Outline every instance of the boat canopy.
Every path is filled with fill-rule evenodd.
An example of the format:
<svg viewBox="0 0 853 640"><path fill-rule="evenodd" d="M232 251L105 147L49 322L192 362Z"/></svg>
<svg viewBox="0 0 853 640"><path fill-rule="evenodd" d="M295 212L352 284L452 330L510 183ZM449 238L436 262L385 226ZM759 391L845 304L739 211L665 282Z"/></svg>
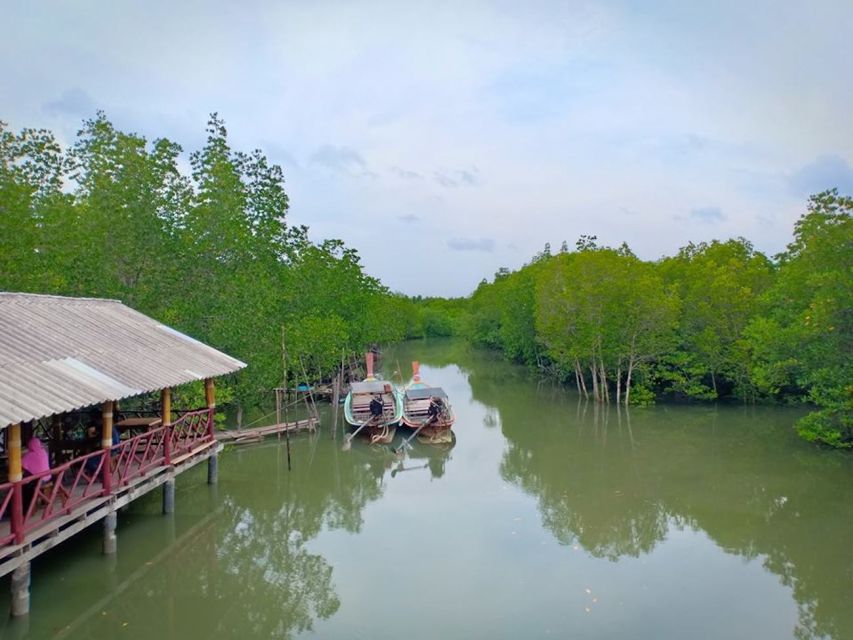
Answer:
<svg viewBox="0 0 853 640"><path fill-rule="evenodd" d="M391 393L391 384L385 381L362 381L360 382L353 382L351 385L351 393L355 395L358 394L376 394Z"/></svg>
<svg viewBox="0 0 853 640"><path fill-rule="evenodd" d="M413 388L407 389L406 394L408 400L417 400L433 398L447 398L447 395L444 390L438 387L421 387L417 388Z"/></svg>

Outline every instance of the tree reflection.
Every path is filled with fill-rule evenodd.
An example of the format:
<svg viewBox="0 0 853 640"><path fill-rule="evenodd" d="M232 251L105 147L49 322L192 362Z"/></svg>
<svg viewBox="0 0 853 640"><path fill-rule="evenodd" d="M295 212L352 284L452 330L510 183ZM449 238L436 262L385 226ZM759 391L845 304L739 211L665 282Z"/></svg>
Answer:
<svg viewBox="0 0 853 640"><path fill-rule="evenodd" d="M663 406L630 412L584 402L569 392L519 379L518 368L492 363L483 368L474 361L469 378L474 398L497 411L507 446L501 465L501 475L538 499L543 524L561 544L581 544L591 555L613 559L650 553L673 527L703 530L727 552L758 560L792 589L800 611L797 638L853 638L853 620L848 603L853 582L853 548L846 542L853 527L853 507L838 489L849 483L850 461L839 453L814 450L796 441L790 427L793 417L772 409Z"/></svg>
<svg viewBox="0 0 853 640"><path fill-rule="evenodd" d="M113 571L94 573L106 577L103 584L95 582L83 590L62 593L65 611L82 611L75 620L58 630L45 628L37 616L29 630L21 626L20 638L84 638L88 637L163 638L287 638L312 629L316 621L333 616L342 605L335 589L333 566L310 545L323 529L361 530L364 506L384 493L383 479L391 463L374 456L367 462L341 453L337 442L318 443L317 436L293 440L293 469L288 473L285 448L277 443L230 451L219 460L223 498L216 498L217 490L208 491L201 474L197 474L197 484L178 496L176 516L164 519L160 514L159 496L151 495L132 506L132 527L119 526L119 551ZM193 484L184 477L178 483Z"/></svg>

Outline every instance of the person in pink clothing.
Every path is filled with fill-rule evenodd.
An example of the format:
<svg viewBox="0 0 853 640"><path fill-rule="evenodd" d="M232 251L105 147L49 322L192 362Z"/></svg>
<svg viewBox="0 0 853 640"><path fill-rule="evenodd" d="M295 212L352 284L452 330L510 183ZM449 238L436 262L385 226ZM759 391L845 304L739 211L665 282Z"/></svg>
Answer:
<svg viewBox="0 0 853 640"><path fill-rule="evenodd" d="M41 442L37 437L33 436L28 442L27 447L27 453L22 456L22 467L24 477L40 474L50 470L48 453ZM37 484L50 480L49 476L41 481L35 480L25 483L22 487L22 491L23 505L25 513L30 509L30 503L34 500Z"/></svg>
<svg viewBox="0 0 853 640"><path fill-rule="evenodd" d="M30 439L27 445L27 452L22 458L22 465L25 475L36 475L50 470L48 454L41 441L33 435Z"/></svg>

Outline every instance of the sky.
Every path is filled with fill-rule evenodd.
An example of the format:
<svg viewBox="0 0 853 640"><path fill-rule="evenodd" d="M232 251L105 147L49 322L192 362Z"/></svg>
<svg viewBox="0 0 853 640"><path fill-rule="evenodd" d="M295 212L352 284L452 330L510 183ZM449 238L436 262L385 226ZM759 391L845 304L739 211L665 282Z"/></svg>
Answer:
<svg viewBox="0 0 853 640"><path fill-rule="evenodd" d="M794 222L806 211L808 195L832 187L853 195L853 39L853 3L848 0L577 2L498 1L352 2L80 1L0 0L0 118L13 128L48 127L64 142L72 141L80 123L101 108L120 129L179 142L187 152L203 146L208 115L217 111L225 120L234 150L260 149L283 168L291 205L289 223L309 225L311 239L340 238L359 251L367 271L394 290L413 295L464 296L502 267L518 268L549 243L555 251L565 239L571 248L580 235L596 235L601 243L615 246L624 241L644 260L671 255L687 243L744 236L762 251L775 255L791 240Z"/></svg>

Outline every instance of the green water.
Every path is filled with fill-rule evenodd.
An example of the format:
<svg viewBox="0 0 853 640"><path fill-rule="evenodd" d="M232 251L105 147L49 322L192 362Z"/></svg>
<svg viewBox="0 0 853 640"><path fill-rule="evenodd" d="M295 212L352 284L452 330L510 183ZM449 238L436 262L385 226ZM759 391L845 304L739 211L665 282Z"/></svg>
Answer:
<svg viewBox="0 0 853 640"><path fill-rule="evenodd" d="M720 639L853 638L853 502L850 498L853 456L814 449L791 433L796 411L761 407L663 406L619 411L579 402L575 394L533 381L526 372L458 342L409 343L385 355L385 372L419 357L424 379L447 389L457 414L456 443L450 450L418 445L401 461L384 448L358 443L343 452L340 432L298 436L293 442L293 471L288 473L284 444L276 441L234 449L220 456L219 487L207 487L204 466L178 477L175 516L160 515L159 492L138 501L119 516L117 557L101 557L99 525L33 564L32 614L27 621L0 621L0 638L21 638L543 638ZM8 577L0 581L0 606L8 607Z"/></svg>

